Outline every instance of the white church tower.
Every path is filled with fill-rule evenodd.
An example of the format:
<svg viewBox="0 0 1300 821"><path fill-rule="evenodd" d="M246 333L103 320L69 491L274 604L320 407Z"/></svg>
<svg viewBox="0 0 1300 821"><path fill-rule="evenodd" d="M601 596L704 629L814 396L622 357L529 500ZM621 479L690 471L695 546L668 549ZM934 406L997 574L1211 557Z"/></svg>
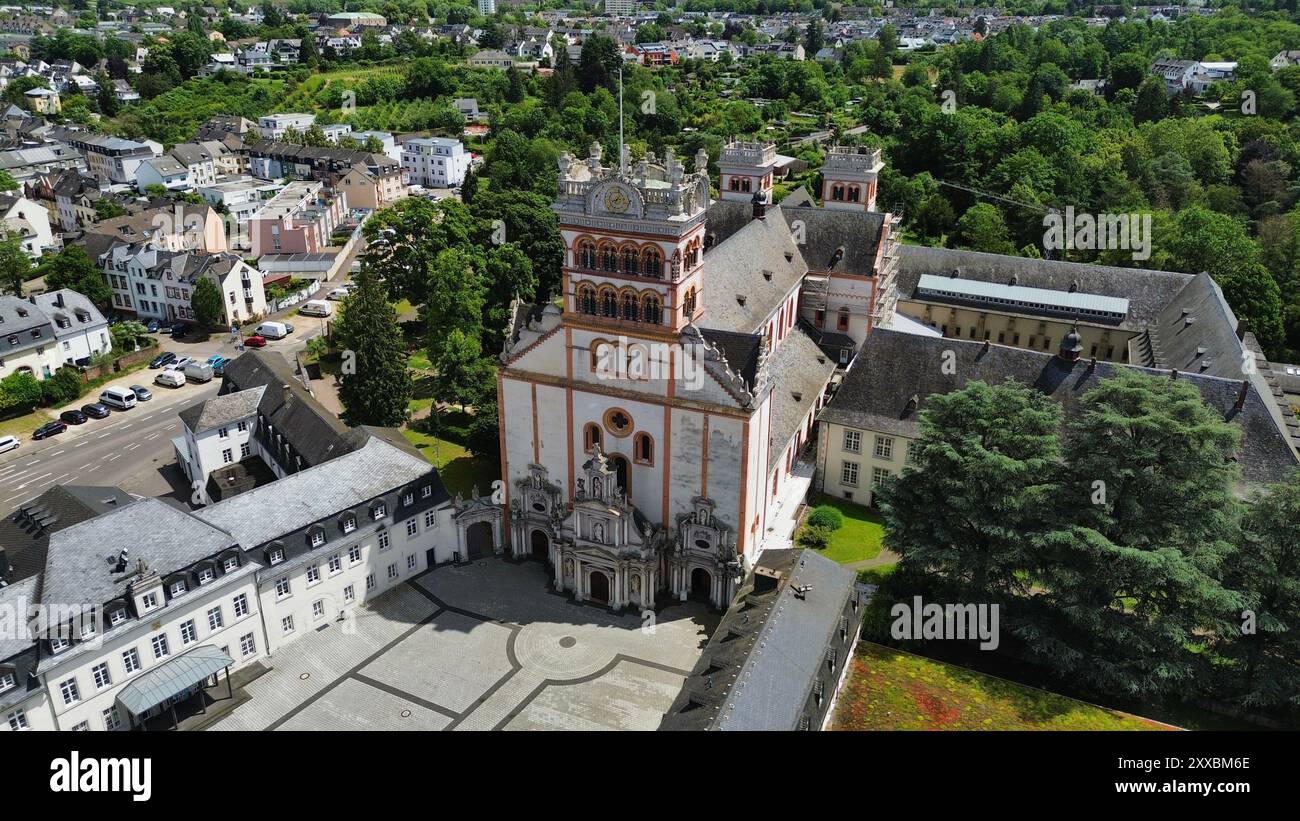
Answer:
<svg viewBox="0 0 1300 821"><path fill-rule="evenodd" d="M822 168L822 204L826 209L876 212L877 178L883 167L881 150L877 148L834 146L826 154Z"/></svg>
<svg viewBox="0 0 1300 821"><path fill-rule="evenodd" d="M756 191L761 194L763 203L769 205L773 203L773 191L774 173L777 161L775 145L771 143L734 141L724 146L719 155L720 182L719 187L721 200L752 202Z"/></svg>

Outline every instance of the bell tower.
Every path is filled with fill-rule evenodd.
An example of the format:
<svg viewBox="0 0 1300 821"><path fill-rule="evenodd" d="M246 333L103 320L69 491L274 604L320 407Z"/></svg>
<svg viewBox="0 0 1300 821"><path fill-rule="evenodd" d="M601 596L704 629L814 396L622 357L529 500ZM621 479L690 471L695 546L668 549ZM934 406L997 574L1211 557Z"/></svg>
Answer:
<svg viewBox="0 0 1300 821"><path fill-rule="evenodd" d="M777 162L775 144L769 143L733 141L724 146L719 155L720 182L719 187L721 200L748 202L753 200L756 193L762 196L764 204L772 204L774 175Z"/></svg>
<svg viewBox="0 0 1300 821"><path fill-rule="evenodd" d="M825 157L821 172L823 181L822 194L822 206L827 209L846 210L876 211L877 176L883 167L880 148L832 146Z"/></svg>
<svg viewBox="0 0 1300 821"><path fill-rule="evenodd" d="M579 161L567 153L559 158L558 196L554 206L566 250L563 273L565 313L572 321L621 335L658 338L677 333L702 316L704 226L710 199L705 152L696 156L697 171L689 174L670 150L661 163L652 153L622 172L627 160L614 167L603 166L600 144L592 144L587 160Z"/></svg>

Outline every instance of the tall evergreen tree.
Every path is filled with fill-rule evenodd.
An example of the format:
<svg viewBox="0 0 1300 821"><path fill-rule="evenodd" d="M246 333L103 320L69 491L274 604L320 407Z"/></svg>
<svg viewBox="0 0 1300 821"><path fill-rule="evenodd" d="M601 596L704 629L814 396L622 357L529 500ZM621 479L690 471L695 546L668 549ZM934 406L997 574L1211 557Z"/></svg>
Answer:
<svg viewBox="0 0 1300 821"><path fill-rule="evenodd" d="M349 425L397 426L406 421L409 401L413 392L413 382L406 365L407 358L403 334L385 288L370 266L365 266L357 278L358 288L345 302L339 316L334 323L334 332L339 345L344 349L344 372L341 378L340 397L345 409L342 419Z"/></svg>

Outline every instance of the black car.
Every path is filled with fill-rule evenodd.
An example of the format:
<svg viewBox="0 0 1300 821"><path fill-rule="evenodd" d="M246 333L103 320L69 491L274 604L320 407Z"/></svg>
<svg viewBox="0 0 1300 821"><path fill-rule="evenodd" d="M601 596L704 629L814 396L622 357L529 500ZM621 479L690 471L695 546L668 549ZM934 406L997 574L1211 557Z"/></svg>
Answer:
<svg viewBox="0 0 1300 821"><path fill-rule="evenodd" d="M100 403L93 403L82 406L81 411L88 416L92 418L99 419L107 418L111 413L110 409L105 405Z"/></svg>
<svg viewBox="0 0 1300 821"><path fill-rule="evenodd" d="M170 329L170 334L175 338L183 338L189 331L189 326L183 323L174 324Z"/></svg>
<svg viewBox="0 0 1300 821"><path fill-rule="evenodd" d="M64 422L55 420L47 423L37 428L32 437L35 441L60 434L66 430L67 426Z"/></svg>
<svg viewBox="0 0 1300 821"><path fill-rule="evenodd" d="M73 425L80 425L87 422L89 416L80 410L72 409L60 413L60 419L64 422Z"/></svg>
<svg viewBox="0 0 1300 821"><path fill-rule="evenodd" d="M177 359L176 354L169 352L163 352L152 359L149 365L149 369L156 369L161 368Z"/></svg>
<svg viewBox="0 0 1300 821"><path fill-rule="evenodd" d="M155 333L159 331L160 327L160 322L156 319L149 319L146 325L147 331L151 333Z"/></svg>

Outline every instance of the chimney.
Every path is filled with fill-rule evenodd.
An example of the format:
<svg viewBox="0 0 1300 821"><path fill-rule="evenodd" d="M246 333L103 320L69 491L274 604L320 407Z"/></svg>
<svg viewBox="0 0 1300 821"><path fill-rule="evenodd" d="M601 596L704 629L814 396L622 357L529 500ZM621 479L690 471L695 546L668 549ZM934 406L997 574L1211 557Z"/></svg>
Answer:
<svg viewBox="0 0 1300 821"><path fill-rule="evenodd" d="M1237 326L1236 333L1238 339L1244 341L1244 335L1250 331L1248 320L1240 319Z"/></svg>
<svg viewBox="0 0 1300 821"><path fill-rule="evenodd" d="M55 305L60 308L66 307L65 306L64 296L61 290L55 293Z"/></svg>
<svg viewBox="0 0 1300 821"><path fill-rule="evenodd" d="M1241 383L1234 406L1236 411L1241 411L1243 408L1249 392L1249 382L1244 379Z"/></svg>
<svg viewBox="0 0 1300 821"><path fill-rule="evenodd" d="M704 243L704 248L706 251L712 248L716 243L716 234L713 232L709 232L705 234Z"/></svg>
<svg viewBox="0 0 1300 821"><path fill-rule="evenodd" d="M290 385L286 383L282 385L283 399L285 405L289 404L292 398L292 395Z"/></svg>

